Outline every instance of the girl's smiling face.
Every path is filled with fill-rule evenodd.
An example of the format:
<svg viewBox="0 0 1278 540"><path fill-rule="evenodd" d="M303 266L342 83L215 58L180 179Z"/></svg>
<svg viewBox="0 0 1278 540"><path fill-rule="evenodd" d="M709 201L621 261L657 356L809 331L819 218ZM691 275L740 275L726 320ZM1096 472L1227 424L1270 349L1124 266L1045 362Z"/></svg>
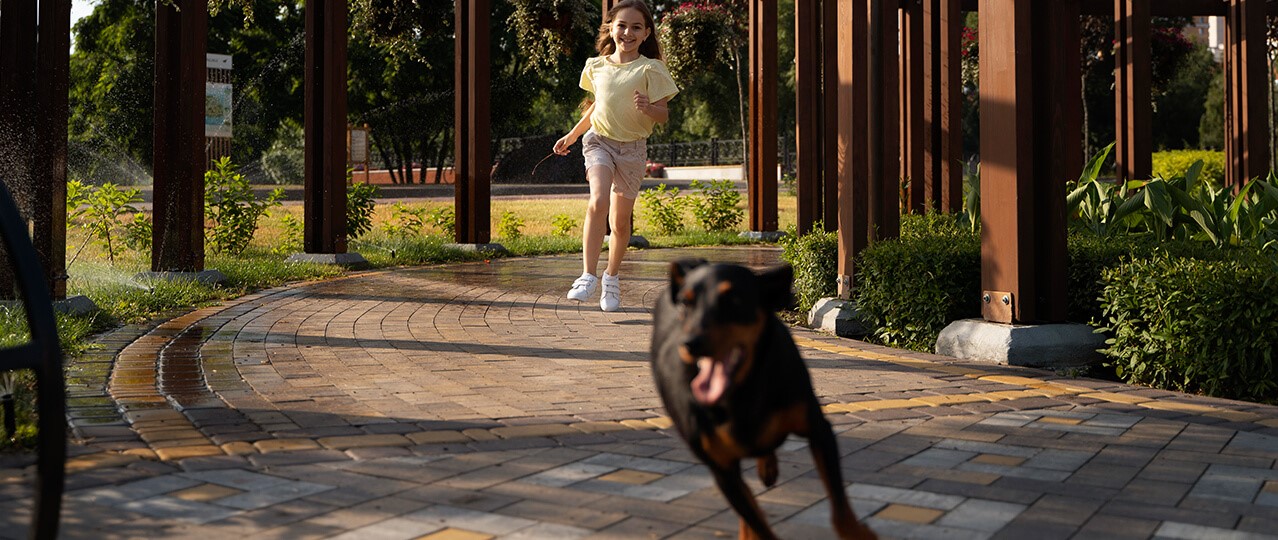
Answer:
<svg viewBox="0 0 1278 540"><path fill-rule="evenodd" d="M641 12L632 8L627 8L619 11L615 14L611 27L611 36L618 52L626 56L638 53L639 46L649 37L652 31L647 25Z"/></svg>

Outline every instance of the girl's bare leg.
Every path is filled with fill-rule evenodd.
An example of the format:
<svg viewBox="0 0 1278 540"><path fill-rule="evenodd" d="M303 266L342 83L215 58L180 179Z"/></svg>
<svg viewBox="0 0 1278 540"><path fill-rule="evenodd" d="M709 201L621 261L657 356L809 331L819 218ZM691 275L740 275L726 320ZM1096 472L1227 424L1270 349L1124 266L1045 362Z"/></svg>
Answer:
<svg viewBox="0 0 1278 540"><path fill-rule="evenodd" d="M612 170L605 166L597 165L587 170L587 177L590 188L590 196L583 226L583 272L597 275L597 265L601 254L603 238L605 233L605 224L609 214L609 197L611 189L611 181Z"/></svg>
<svg viewBox="0 0 1278 540"><path fill-rule="evenodd" d="M631 228L631 220L635 199L627 198L613 191L611 195L611 204L612 210L610 214L611 233L609 246L609 257L606 271L608 275L617 276L627 248L632 233Z"/></svg>

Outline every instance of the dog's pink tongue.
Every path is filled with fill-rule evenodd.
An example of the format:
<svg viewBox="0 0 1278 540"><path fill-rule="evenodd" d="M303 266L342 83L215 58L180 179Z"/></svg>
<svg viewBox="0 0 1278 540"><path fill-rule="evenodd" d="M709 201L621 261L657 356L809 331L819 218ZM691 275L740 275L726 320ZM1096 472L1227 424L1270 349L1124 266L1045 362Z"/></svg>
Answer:
<svg viewBox="0 0 1278 540"><path fill-rule="evenodd" d="M722 395L727 385L727 377L726 370L722 362L717 362L708 357L703 357L698 360L699 372L692 382L691 387L694 397L700 404L709 405L716 403Z"/></svg>

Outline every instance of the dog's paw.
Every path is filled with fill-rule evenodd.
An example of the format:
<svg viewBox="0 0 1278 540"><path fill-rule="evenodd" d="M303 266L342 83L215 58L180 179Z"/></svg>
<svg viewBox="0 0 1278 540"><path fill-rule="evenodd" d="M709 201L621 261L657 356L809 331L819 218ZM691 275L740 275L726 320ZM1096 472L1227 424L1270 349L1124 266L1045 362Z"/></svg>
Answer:
<svg viewBox="0 0 1278 540"><path fill-rule="evenodd" d="M758 459L758 474L761 481L765 487L772 487L777 480L779 471L777 458L775 452L765 457Z"/></svg>

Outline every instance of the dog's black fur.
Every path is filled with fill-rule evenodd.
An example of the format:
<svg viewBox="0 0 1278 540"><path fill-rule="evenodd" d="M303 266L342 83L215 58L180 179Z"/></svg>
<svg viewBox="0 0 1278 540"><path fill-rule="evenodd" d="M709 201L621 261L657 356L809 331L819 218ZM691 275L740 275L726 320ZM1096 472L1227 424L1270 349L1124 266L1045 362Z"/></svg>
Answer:
<svg viewBox="0 0 1278 540"><path fill-rule="evenodd" d="M797 346L775 312L792 304L792 270L787 265L756 273L739 265L707 264L702 260L682 260L671 263L669 291L659 297L655 310L651 351L654 380L669 416L693 453L709 467L721 492L741 518L741 538L776 538L741 475L740 459L757 457L760 479L769 487L775 483L778 471L775 450L792 433L809 438L810 449L832 505L832 519L840 538L874 538L874 534L855 518L844 491L835 436L821 409Z"/></svg>

